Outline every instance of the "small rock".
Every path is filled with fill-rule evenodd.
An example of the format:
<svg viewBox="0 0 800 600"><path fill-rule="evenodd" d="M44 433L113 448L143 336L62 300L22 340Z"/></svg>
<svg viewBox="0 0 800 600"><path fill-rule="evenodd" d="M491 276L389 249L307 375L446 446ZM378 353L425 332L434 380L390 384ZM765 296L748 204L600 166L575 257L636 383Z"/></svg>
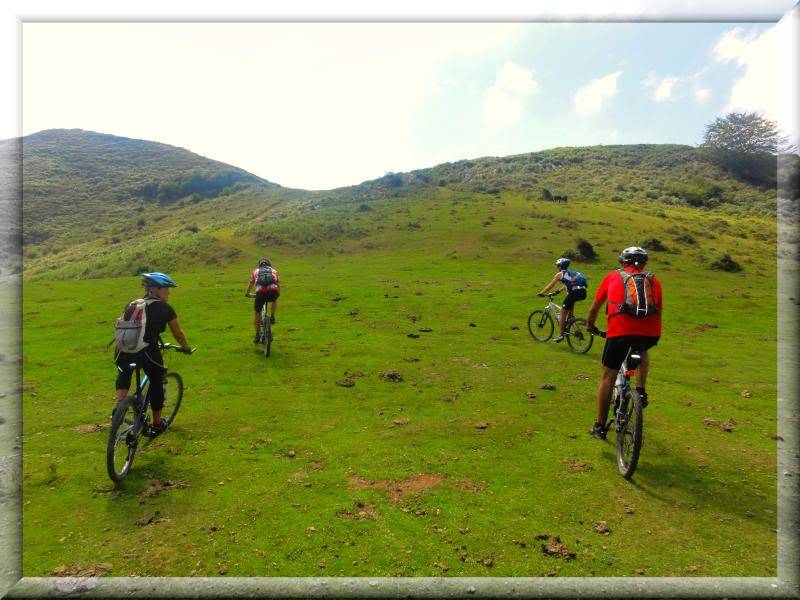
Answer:
<svg viewBox="0 0 800 600"><path fill-rule="evenodd" d="M291 458L293 458L296 456L296 452L293 450L291 450L287 452L287 456Z"/></svg>
<svg viewBox="0 0 800 600"><path fill-rule="evenodd" d="M487 422L479 422L475 424L475 428L480 430L487 429L489 425Z"/></svg>
<svg viewBox="0 0 800 600"><path fill-rule="evenodd" d="M452 396L446 396L441 399L444 402L454 402L456 398Z"/></svg>
<svg viewBox="0 0 800 600"><path fill-rule="evenodd" d="M491 558L484 558L482 562L484 566L489 567L491 567L493 564L493 559Z"/></svg>
<svg viewBox="0 0 800 600"><path fill-rule="evenodd" d="M516 326L511 326L510 330L518 330L520 329L519 326L514 325Z"/></svg>
<svg viewBox="0 0 800 600"><path fill-rule="evenodd" d="M746 398L751 398L752 395L750 391L748 390L743 390L741 393L741 397Z"/></svg>
<svg viewBox="0 0 800 600"><path fill-rule="evenodd" d="M557 389L555 385L547 383L540 385L540 389L545 390L555 390Z"/></svg>
<svg viewBox="0 0 800 600"><path fill-rule="evenodd" d="M406 425L410 423L410 419L406 418L402 418L398 419L394 419L393 422L394 425Z"/></svg>
<svg viewBox="0 0 800 600"><path fill-rule="evenodd" d="M594 528L597 533L605 535L609 535L611 531L608 526L606 521L599 521L594 524Z"/></svg>
<svg viewBox="0 0 800 600"><path fill-rule="evenodd" d="M416 339L420 337L419 334L414 333L411 333L407 334L408 339L409 338Z"/></svg>
<svg viewBox="0 0 800 600"><path fill-rule="evenodd" d="M469 323L469 327L473 327L471 328L477 327L475 323Z"/></svg>
<svg viewBox="0 0 800 600"><path fill-rule="evenodd" d="M625 514L634 514L635 511L634 508L629 506L625 506L623 510Z"/></svg>
<svg viewBox="0 0 800 600"><path fill-rule="evenodd" d="M352 379L346 378L345 379L337 381L334 383L338 386L348 388L352 387L356 384L355 383Z"/></svg>
<svg viewBox="0 0 800 600"><path fill-rule="evenodd" d="M387 381L400 382L404 380L403 376L400 372L394 371L387 371L389 372L384 372L380 374L381 378Z"/></svg>
<svg viewBox="0 0 800 600"><path fill-rule="evenodd" d="M537 397L537 394L533 392L526 392L526 395L527 397L532 399Z"/></svg>
<svg viewBox="0 0 800 600"><path fill-rule="evenodd" d="M434 331L430 328L426 328L421 328L417 331L424 332L430 332Z"/></svg>

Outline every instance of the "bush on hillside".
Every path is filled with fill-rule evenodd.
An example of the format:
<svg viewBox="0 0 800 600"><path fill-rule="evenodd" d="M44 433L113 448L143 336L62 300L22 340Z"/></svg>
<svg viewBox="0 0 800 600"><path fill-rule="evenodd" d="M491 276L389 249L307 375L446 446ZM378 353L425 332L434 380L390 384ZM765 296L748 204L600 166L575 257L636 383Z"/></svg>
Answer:
<svg viewBox="0 0 800 600"><path fill-rule="evenodd" d="M582 238L578 238L576 245L576 248L581 258L585 260L592 261L596 259L597 255L593 248L592 244L588 241Z"/></svg>
<svg viewBox="0 0 800 600"><path fill-rule="evenodd" d="M728 254L724 254L718 259L714 261L710 264L710 268L717 270L728 272L738 272L742 271L742 266L737 262Z"/></svg>
<svg viewBox="0 0 800 600"><path fill-rule="evenodd" d="M649 238L642 241L641 246L647 250L660 251L660 252L667 251L667 248L663 244L658 238Z"/></svg>
<svg viewBox="0 0 800 600"><path fill-rule="evenodd" d="M697 243L694 237L687 233L683 233L685 234L681 234L674 238L675 242L682 245L694 245Z"/></svg>
<svg viewBox="0 0 800 600"><path fill-rule="evenodd" d="M575 261L580 260L581 256L577 250L573 249L568 249L562 252L560 256Z"/></svg>
<svg viewBox="0 0 800 600"><path fill-rule="evenodd" d="M541 192L541 198L544 200L548 201L552 201L553 197L553 196L550 190L546 188L543 188Z"/></svg>

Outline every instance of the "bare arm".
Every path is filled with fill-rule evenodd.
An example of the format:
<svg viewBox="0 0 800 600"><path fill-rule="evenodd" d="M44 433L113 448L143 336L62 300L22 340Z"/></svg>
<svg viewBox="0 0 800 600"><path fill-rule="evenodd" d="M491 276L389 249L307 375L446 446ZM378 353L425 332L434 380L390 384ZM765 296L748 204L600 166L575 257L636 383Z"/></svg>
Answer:
<svg viewBox="0 0 800 600"><path fill-rule="evenodd" d="M246 296L249 295L253 286L253 282L251 279L248 284L247 289L245 293Z"/></svg>
<svg viewBox="0 0 800 600"><path fill-rule="evenodd" d="M179 342L183 349L187 351L191 350L187 340L183 331L178 322L178 318L175 318L168 322L171 331L176 340Z"/></svg>
<svg viewBox="0 0 800 600"><path fill-rule="evenodd" d="M600 309L605 303L605 299L599 299L595 298L588 312L587 317L587 328L591 331L595 326L595 321L598 315Z"/></svg>
<svg viewBox="0 0 800 600"><path fill-rule="evenodd" d="M544 294L548 291L560 281L562 277L562 272L558 272L551 281L539 294Z"/></svg>

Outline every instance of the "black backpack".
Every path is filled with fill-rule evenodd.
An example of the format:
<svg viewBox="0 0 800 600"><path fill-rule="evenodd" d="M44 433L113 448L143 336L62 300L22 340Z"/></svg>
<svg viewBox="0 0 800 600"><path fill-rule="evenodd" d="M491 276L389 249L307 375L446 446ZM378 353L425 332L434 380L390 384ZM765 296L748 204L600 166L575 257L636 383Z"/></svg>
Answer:
<svg viewBox="0 0 800 600"><path fill-rule="evenodd" d="M257 285L267 287L275 284L276 282L275 276L273 271L271 267L266 266L264 267L260 267L258 271L257 281Z"/></svg>

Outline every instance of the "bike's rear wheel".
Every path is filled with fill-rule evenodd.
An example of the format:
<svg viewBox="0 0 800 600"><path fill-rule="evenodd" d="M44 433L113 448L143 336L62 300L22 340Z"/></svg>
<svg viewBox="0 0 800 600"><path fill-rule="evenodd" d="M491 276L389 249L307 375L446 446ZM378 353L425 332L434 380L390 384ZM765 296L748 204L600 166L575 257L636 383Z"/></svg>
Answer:
<svg viewBox="0 0 800 600"><path fill-rule="evenodd" d="M630 392L627 398L621 399L622 405L619 427L617 434L616 450L618 467L620 474L627 479L631 478L637 466L643 438L643 417L641 403L637 393Z"/></svg>
<svg viewBox="0 0 800 600"><path fill-rule="evenodd" d="M528 321L528 328L532 337L538 341L542 342L546 342L552 337L554 330L554 324L552 318L546 311L539 309L533 311L530 315Z"/></svg>
<svg viewBox="0 0 800 600"><path fill-rule="evenodd" d="M264 319L263 330L262 337L263 335L263 351L264 357L269 357L270 353L272 340L271 327L270 317L265 315Z"/></svg>
<svg viewBox="0 0 800 600"><path fill-rule="evenodd" d="M580 354L586 354L592 346L593 342L593 336L588 330L586 319L580 318L572 320L568 326L566 333L567 342L573 352Z"/></svg>
<svg viewBox="0 0 800 600"><path fill-rule="evenodd" d="M110 478L117 483L122 481L130 472L138 444L140 432L136 430L136 412L135 408L136 398L131 395L119 402L113 413L106 454L107 470Z"/></svg>

